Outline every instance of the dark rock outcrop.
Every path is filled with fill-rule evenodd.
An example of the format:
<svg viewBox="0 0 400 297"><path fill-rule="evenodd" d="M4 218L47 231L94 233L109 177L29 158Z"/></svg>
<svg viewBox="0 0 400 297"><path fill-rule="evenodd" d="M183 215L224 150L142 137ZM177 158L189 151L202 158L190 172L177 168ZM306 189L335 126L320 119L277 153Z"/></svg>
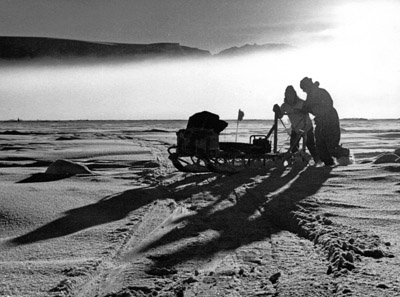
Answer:
<svg viewBox="0 0 400 297"><path fill-rule="evenodd" d="M52 175L62 175L69 176L79 174L92 174L92 173L86 166L67 160L59 159L52 163L47 169L45 173L45 174Z"/></svg>

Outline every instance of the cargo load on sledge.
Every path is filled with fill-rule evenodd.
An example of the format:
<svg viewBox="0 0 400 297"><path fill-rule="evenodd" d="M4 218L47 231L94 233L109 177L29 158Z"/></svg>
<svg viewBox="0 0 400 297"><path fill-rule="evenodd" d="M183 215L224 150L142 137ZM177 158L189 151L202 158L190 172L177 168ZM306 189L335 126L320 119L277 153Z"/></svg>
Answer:
<svg viewBox="0 0 400 297"><path fill-rule="evenodd" d="M288 160L293 156L289 152L283 153L277 152L277 134L278 116L275 114L274 124L266 135L250 135L249 139L249 143L233 142L219 142L219 134L228 126L227 122L220 120L218 115L205 111L194 114L189 118L186 129L182 129L177 132L177 144L168 148L169 158L177 169L183 172L212 172L228 174L236 173L250 166L266 166L273 167L277 162L281 163ZM269 140L272 136L273 141Z"/></svg>

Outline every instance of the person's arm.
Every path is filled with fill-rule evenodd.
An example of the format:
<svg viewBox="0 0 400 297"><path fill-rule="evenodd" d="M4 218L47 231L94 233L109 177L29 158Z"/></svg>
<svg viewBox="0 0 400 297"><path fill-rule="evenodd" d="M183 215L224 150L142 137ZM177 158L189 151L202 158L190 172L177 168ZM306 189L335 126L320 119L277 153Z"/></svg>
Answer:
<svg viewBox="0 0 400 297"><path fill-rule="evenodd" d="M304 102L304 103L301 107L297 108L294 108L296 112L306 115L306 114L310 113L311 108L310 110L310 108L306 106L306 102Z"/></svg>
<svg viewBox="0 0 400 297"><path fill-rule="evenodd" d="M313 102L312 98L307 97L307 99L303 101L303 104L302 104L300 109L299 110L302 114L306 114L311 113L312 115L312 110Z"/></svg>
<svg viewBox="0 0 400 297"><path fill-rule="evenodd" d="M282 118L284 114L281 108L278 104L275 104L273 107L273 111L276 115L277 113L277 117L279 118Z"/></svg>

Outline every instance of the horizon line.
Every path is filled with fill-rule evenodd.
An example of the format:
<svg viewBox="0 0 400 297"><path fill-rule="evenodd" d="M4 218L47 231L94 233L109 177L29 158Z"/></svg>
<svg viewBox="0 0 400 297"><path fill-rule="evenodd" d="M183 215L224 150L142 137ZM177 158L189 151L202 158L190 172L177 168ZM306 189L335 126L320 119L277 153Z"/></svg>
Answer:
<svg viewBox="0 0 400 297"><path fill-rule="evenodd" d="M62 120L48 119L40 119L32 120L34 119L25 120L16 118L18 119L0 120L0 122L33 122L61 122L84 121L186 121L189 119L178 119L180 118L174 119L66 119ZM353 120L367 121L370 120L400 120L400 118L370 118L352 117L343 118L339 119L340 121ZM271 121L275 120L273 118L261 119L253 118L248 119L244 119L241 121L261 121L266 120ZM237 119L220 119L227 121L237 121Z"/></svg>

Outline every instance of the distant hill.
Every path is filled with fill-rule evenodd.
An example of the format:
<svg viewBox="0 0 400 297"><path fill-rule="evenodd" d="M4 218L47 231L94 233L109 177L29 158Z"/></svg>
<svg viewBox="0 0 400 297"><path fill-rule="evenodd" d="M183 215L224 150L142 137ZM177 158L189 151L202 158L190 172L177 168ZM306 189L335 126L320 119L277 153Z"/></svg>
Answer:
<svg viewBox="0 0 400 297"><path fill-rule="evenodd" d="M134 58L143 58L159 56L166 57L183 57L187 56L196 57L202 57L211 56L209 51L183 46L178 43L131 44L121 43L92 42L65 39L34 37L0 37L0 59L9 60L16 60L49 57L62 59L66 58L87 57L114 57L121 58L125 57Z"/></svg>
<svg viewBox="0 0 400 297"><path fill-rule="evenodd" d="M265 52L278 51L291 50L296 49L295 47L285 44L267 44L259 45L255 44L251 45L247 44L246 45L239 47L232 47L224 50L215 55L218 56L225 56L240 55L245 54L260 53Z"/></svg>
<svg viewBox="0 0 400 297"><path fill-rule="evenodd" d="M366 118L344 118L340 120L344 121L368 121L368 119Z"/></svg>
<svg viewBox="0 0 400 297"><path fill-rule="evenodd" d="M71 58L117 58L144 59L162 57L210 57L211 53L207 50L200 49L181 45L177 43L130 44L126 43L100 42L95 42L76 40L55 38L37 37L0 37L0 60L19 60L41 58L70 59ZM213 56L218 57L226 57L240 55L277 51L293 50L295 47L285 44L275 44L251 45L247 44L240 47L232 47L224 50Z"/></svg>

